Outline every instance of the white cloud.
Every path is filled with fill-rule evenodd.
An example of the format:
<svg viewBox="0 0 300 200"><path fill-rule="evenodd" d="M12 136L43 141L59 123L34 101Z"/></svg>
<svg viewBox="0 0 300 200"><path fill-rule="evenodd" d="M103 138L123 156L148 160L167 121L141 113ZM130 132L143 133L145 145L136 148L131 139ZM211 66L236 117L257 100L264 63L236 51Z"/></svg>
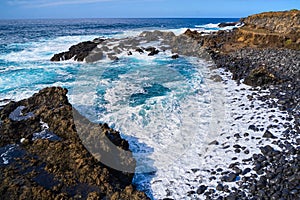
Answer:
<svg viewBox="0 0 300 200"><path fill-rule="evenodd" d="M114 0L10 0L7 2L11 5L17 6L34 7L47 7L63 5L77 4L81 4L94 3L101 2L116 1Z"/></svg>

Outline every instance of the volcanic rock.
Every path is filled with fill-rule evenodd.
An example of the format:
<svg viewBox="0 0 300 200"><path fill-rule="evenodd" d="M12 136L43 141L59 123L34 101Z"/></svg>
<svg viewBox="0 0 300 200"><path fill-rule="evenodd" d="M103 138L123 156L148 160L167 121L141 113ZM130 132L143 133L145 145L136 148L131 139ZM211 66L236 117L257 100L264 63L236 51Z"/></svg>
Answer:
<svg viewBox="0 0 300 200"><path fill-rule="evenodd" d="M97 47L97 45L101 43L106 40L99 38L97 38L92 41L88 41L82 42L76 45L71 46L68 51L56 54L51 58L51 61L59 61L68 60L72 58L74 58L75 61L83 61L89 54L93 49Z"/></svg>
<svg viewBox="0 0 300 200"><path fill-rule="evenodd" d="M91 122L74 109L68 101L66 94L68 90L58 87L52 87L44 89L27 99L17 102L11 102L5 106L0 111L0 117L1 121L0 132L0 153L1 157L0 162L0 193L1 199L149 199L144 193L138 191L131 185L135 167L135 161L129 149L128 142L121 138L119 133L110 128L105 124L96 124ZM16 118L12 117L11 113L15 112L17 108L22 108L18 114L29 117L23 118ZM127 171L120 171L120 169L127 169ZM109 157L109 162L104 158Z"/></svg>

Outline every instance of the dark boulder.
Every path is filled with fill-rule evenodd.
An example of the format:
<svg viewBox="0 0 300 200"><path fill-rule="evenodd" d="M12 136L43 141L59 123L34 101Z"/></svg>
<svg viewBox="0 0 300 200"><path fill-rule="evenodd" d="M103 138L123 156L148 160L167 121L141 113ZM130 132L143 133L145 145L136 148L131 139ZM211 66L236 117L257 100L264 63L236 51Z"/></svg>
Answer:
<svg viewBox="0 0 300 200"><path fill-rule="evenodd" d="M88 41L82 42L78 44L71 46L68 51L56 54L51 58L51 61L61 61L68 60L72 58L74 58L75 61L83 61L90 53L93 49L97 47L97 45L101 43L106 40L99 38L97 38L92 41Z"/></svg>
<svg viewBox="0 0 300 200"><path fill-rule="evenodd" d="M206 190L208 187L205 185L200 185L198 189L197 190L197 194L203 194Z"/></svg>
<svg viewBox="0 0 300 200"><path fill-rule="evenodd" d="M268 138L275 139L278 138L272 134L268 129L263 135L264 138Z"/></svg>
<svg viewBox="0 0 300 200"><path fill-rule="evenodd" d="M143 49L139 48L135 48L137 49L135 51L140 53L144 53Z"/></svg>
<svg viewBox="0 0 300 200"><path fill-rule="evenodd" d="M172 59L175 59L179 58L179 55L177 54L171 56Z"/></svg>
<svg viewBox="0 0 300 200"><path fill-rule="evenodd" d="M153 56L159 53L160 51L154 47L149 47L145 49L147 52L151 52L147 55L149 56Z"/></svg>
<svg viewBox="0 0 300 200"><path fill-rule="evenodd" d="M268 84L274 83L277 79L274 74L269 71L265 66L260 66L250 71L249 75L245 78L244 83L251 86L262 86Z"/></svg>

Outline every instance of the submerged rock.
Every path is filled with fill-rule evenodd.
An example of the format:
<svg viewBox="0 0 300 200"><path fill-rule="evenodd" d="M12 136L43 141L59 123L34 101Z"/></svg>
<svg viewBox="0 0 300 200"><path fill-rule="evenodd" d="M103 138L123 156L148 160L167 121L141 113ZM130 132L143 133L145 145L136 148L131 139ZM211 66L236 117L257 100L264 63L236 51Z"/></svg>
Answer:
<svg viewBox="0 0 300 200"><path fill-rule="evenodd" d="M0 127L0 180L1 184L0 189L0 193L1 199L112 199L149 199L143 192L137 191L131 184L134 173L135 165L135 161L129 149L128 142L121 138L119 133L110 128L105 124L96 124L91 122L75 110L68 101L66 94L68 90L58 87L53 87L44 89L27 99L17 102L11 102L5 106L0 111L0 116L2 123ZM16 120L10 116L18 108L22 108L21 113L34 113L31 116ZM118 165L128 171L120 171L115 168ZM109 157L110 164L104 157Z"/></svg>

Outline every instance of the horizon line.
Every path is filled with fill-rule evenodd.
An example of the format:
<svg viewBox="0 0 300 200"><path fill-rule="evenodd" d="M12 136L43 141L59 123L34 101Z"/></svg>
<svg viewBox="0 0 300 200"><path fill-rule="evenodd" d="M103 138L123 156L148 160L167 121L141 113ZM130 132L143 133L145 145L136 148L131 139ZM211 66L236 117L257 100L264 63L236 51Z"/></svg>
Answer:
<svg viewBox="0 0 300 200"><path fill-rule="evenodd" d="M240 19L244 17L208 17L204 16L206 17L73 17L75 18L69 17L65 17L59 18L61 17L55 18L42 17L40 18L0 18L0 20L60 20L79 19L212 19L210 18L215 19Z"/></svg>

